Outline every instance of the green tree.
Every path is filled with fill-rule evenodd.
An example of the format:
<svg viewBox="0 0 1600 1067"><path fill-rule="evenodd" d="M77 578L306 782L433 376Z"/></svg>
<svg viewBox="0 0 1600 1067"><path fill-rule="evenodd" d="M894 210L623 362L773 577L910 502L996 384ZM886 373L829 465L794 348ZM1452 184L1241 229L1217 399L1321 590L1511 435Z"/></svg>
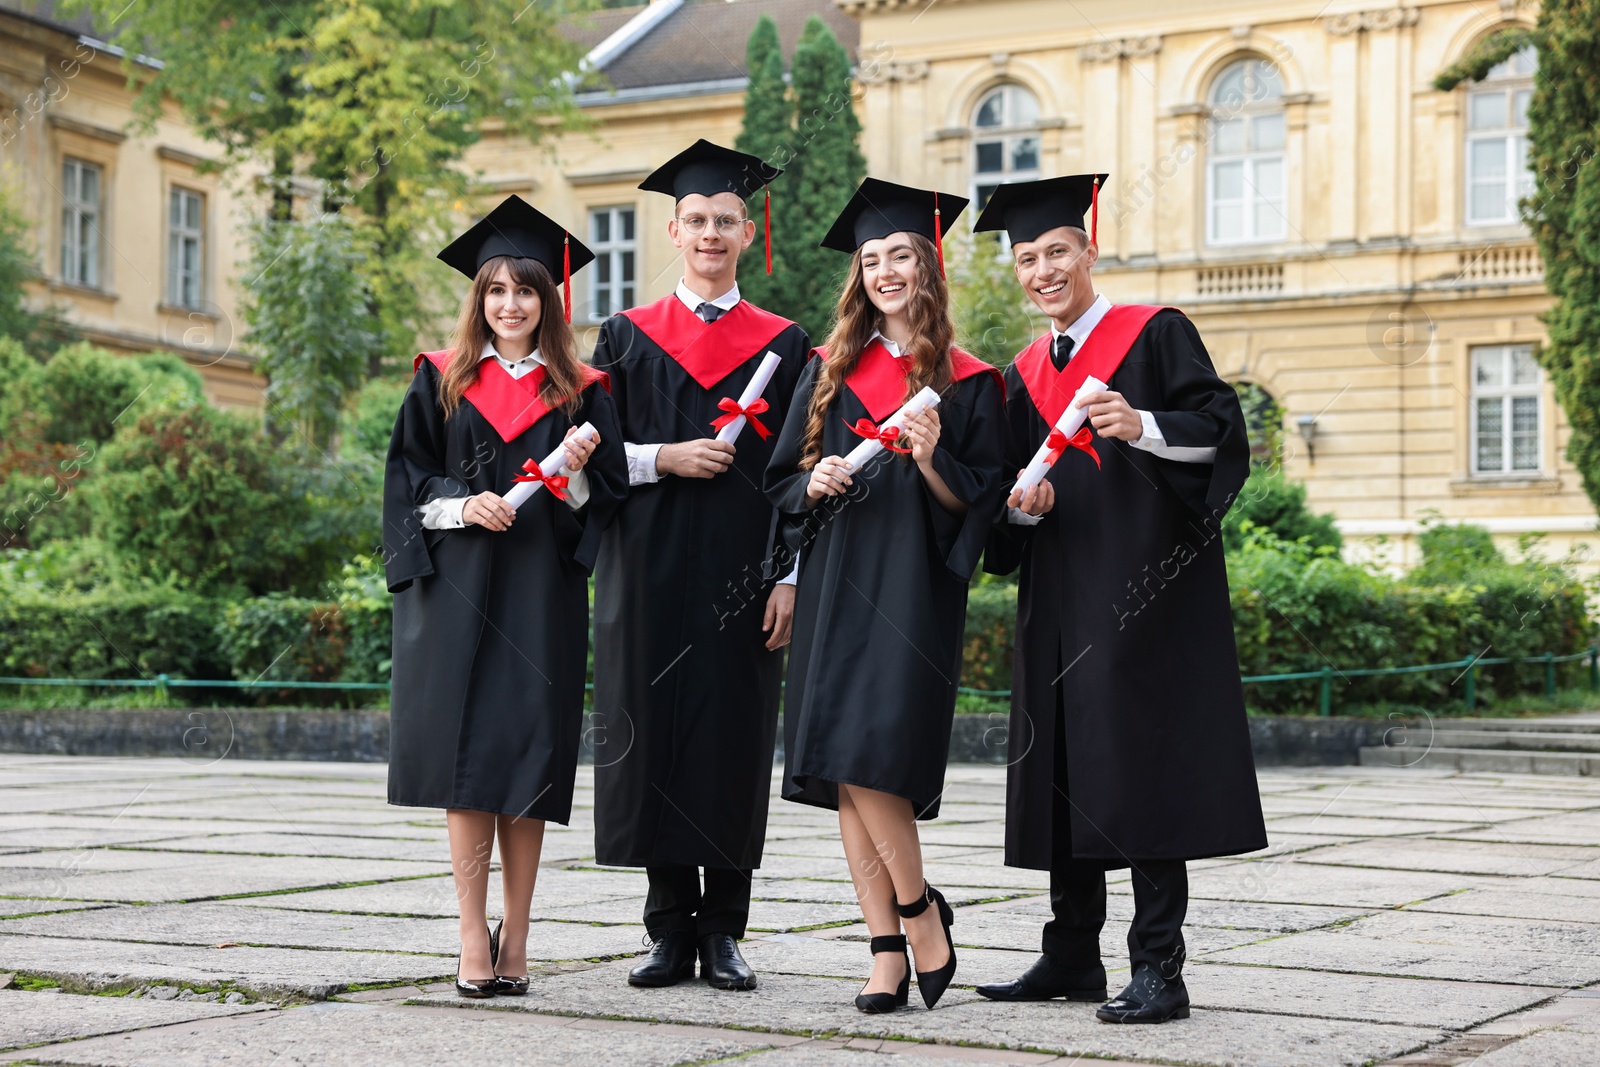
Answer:
<svg viewBox="0 0 1600 1067"><path fill-rule="evenodd" d="M0 338L14 338L33 357L43 359L46 353L69 338L72 332L57 309L33 310L28 305L25 282L39 274L36 259L28 238L29 222L14 202L14 193L10 184L0 174Z"/></svg>
<svg viewBox="0 0 1600 1067"><path fill-rule="evenodd" d="M1600 508L1600 168L1595 162L1600 136L1600 25L1592 0L1544 0L1534 29L1497 34L1434 80L1436 88L1447 92L1466 79L1480 79L1496 65L1530 44L1536 49L1538 74L1528 113L1529 164L1534 176L1534 193L1521 203L1521 214L1530 228L1544 264L1545 284L1555 302L1544 318L1549 340L1536 353L1572 426L1566 454L1579 471L1588 496Z"/></svg>
<svg viewBox="0 0 1600 1067"><path fill-rule="evenodd" d="M251 232L252 257L243 283L247 293L243 316L250 327L249 343L259 354L258 370L268 378L267 411L268 425L289 437L295 446L320 452L327 450L346 399L360 385L374 352L380 351L385 340L365 311L373 295L358 270L362 255L356 230L339 215L321 215L308 222L264 220Z"/></svg>
<svg viewBox="0 0 1600 1067"><path fill-rule="evenodd" d="M131 5L122 0L77 0L73 8L92 10L126 52L130 84L138 89L138 113L145 129L152 128L167 99L205 136L225 148L225 166L247 161L267 167L275 218L286 221L295 211L293 178L310 177L321 187L315 210L348 212L360 225L366 251L359 268L372 294L368 312L385 337L367 356L374 371L385 353L409 352L416 329L431 312L420 295L438 289L425 281L444 277L430 258L454 211L468 211L469 180L459 166L464 153L488 123L535 141L551 129L579 121L571 94L581 49L558 31L558 20L580 4L529 4L524 0L484 0L466 5L444 0L281 0L263 6L217 0ZM133 62L136 54L154 54L164 61L155 73Z"/></svg>
<svg viewBox="0 0 1600 1067"><path fill-rule="evenodd" d="M1016 280L1010 253L1002 251L997 233L987 232L951 240L947 255L952 304L956 320L958 341L966 350L996 366L1005 367L1025 347L1047 328L1047 322L1036 310Z"/></svg>
<svg viewBox="0 0 1600 1067"><path fill-rule="evenodd" d="M746 61L750 79L745 98L743 124L734 147L781 168L786 163L793 126L793 108L784 79L784 61L776 23L769 15L760 17L748 41ZM790 251L784 226L790 214L785 206L788 175L780 176L774 184L777 196L773 201L773 275L767 275L761 248L763 237L759 234L749 253L739 281L742 294L759 306L778 311L791 280L789 265ZM762 200L772 190L753 199L748 208L761 227Z"/></svg>
<svg viewBox="0 0 1600 1067"><path fill-rule="evenodd" d="M787 297L772 309L795 320L820 341L829 329L847 264L838 253L818 246L837 214L865 175L865 161L859 149L861 125L854 111L849 54L819 16L810 17L793 56L792 75L796 112L792 159L788 164L782 243L785 249L785 273L781 290Z"/></svg>

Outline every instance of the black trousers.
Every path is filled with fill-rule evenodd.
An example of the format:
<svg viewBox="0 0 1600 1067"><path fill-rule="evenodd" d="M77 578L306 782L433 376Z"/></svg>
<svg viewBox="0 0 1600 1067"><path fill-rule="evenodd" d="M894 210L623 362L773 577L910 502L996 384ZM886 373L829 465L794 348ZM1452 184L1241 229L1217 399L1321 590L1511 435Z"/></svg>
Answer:
<svg viewBox="0 0 1600 1067"><path fill-rule="evenodd" d="M655 940L672 931L689 933L698 938L713 934L726 934L737 940L744 938L750 905L751 871L705 867L703 891L699 869L692 866L654 866L646 868L649 886L645 904L644 923L650 937Z"/></svg>
<svg viewBox="0 0 1600 1067"><path fill-rule="evenodd" d="M1050 878L1053 919L1044 926L1041 951L1061 966L1072 968L1092 966L1100 961L1099 937L1107 913L1106 861L1072 857L1070 792L1068 788L1063 709L1057 704L1052 856ZM1165 981L1180 977L1186 951L1181 929L1187 910L1188 885L1186 863L1182 860L1129 859L1135 908L1128 936L1129 957L1135 972L1141 963L1151 965Z"/></svg>

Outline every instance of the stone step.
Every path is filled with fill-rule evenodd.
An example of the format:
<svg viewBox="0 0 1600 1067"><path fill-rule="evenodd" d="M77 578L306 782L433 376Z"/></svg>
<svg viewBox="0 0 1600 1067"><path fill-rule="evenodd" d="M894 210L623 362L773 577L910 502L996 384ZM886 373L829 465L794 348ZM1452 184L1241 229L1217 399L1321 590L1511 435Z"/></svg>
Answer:
<svg viewBox="0 0 1600 1067"><path fill-rule="evenodd" d="M1458 729L1452 723L1449 727L1435 728L1430 739L1435 746L1451 748L1472 748L1567 752L1589 752L1600 753L1600 733L1513 731Z"/></svg>
<svg viewBox="0 0 1600 1067"><path fill-rule="evenodd" d="M1361 766L1418 768L1432 770L1456 770L1472 773L1541 774L1600 777L1600 753L1558 752L1472 748L1452 748L1435 745L1419 754L1415 747L1370 746L1360 749Z"/></svg>
<svg viewBox="0 0 1600 1067"><path fill-rule="evenodd" d="M1600 718L1576 717L1568 718L1528 719L1515 718L1505 719L1453 718L1447 720L1449 729L1464 729L1503 732L1539 732L1600 734Z"/></svg>

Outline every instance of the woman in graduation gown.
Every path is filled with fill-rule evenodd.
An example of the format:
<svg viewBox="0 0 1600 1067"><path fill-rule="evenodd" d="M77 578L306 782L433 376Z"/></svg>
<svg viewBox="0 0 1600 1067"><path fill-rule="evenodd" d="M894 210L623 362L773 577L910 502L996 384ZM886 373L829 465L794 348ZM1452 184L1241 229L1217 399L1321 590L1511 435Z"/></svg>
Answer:
<svg viewBox="0 0 1600 1067"><path fill-rule="evenodd" d="M801 555L786 699L784 798L836 809L851 873L872 938L873 974L855 1004L865 1012L890 1011L906 1003L911 964L906 955L908 935L922 998L932 1008L956 969L949 906L924 880L915 820L937 817L960 669L967 588L1002 496L1003 386L997 371L955 347L939 240L968 201L868 178L822 243L853 255L832 335L805 368L766 475L767 494L783 515L786 542ZM900 424L901 440L854 471L842 458L867 437L896 441L885 420L926 385L940 392L940 406Z"/></svg>
<svg viewBox="0 0 1600 1067"><path fill-rule="evenodd" d="M395 594L389 802L400 805L445 808L460 917L461 952L456 985L463 996L519 995L527 990L526 939L545 820L569 821L580 738L587 645L587 579L604 529L627 492L626 460L604 376L581 364L557 285L594 257L559 226L513 195L439 255L473 280L449 350L419 355L393 434L384 478L384 556L389 589ZM498 838L505 907L502 926L491 935L485 917L490 858ZM502 497L517 483L533 480L536 491L516 509ZM560 449L567 455L565 468L546 478L538 464ZM587 422L599 432L596 440L575 433Z"/></svg>

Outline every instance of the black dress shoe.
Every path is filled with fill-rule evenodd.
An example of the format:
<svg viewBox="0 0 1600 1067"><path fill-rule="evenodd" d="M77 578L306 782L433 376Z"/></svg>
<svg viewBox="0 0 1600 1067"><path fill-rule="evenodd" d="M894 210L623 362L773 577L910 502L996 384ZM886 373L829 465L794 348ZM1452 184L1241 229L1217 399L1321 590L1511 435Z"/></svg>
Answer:
<svg viewBox="0 0 1600 1067"><path fill-rule="evenodd" d="M1046 955L1042 955L1019 977L1009 982L978 985L975 990L982 996L995 1001L1040 1001L1059 998L1076 1001L1105 1001L1107 993L1106 973L1102 964L1098 962L1090 966L1071 968L1061 966Z"/></svg>
<svg viewBox="0 0 1600 1067"><path fill-rule="evenodd" d="M664 934L653 942L651 950L645 960L629 972L628 981L630 985L645 987L666 987L694 977L695 954L693 934L681 931L672 931Z"/></svg>
<svg viewBox="0 0 1600 1067"><path fill-rule="evenodd" d="M700 975L715 989L748 991L757 987L757 977L753 970L743 958L733 937L725 934L710 934L699 938Z"/></svg>
<svg viewBox="0 0 1600 1067"><path fill-rule="evenodd" d="M478 980L465 980L460 977L460 964L461 954L458 952L458 966L455 981L455 989L459 996L474 999L485 999L495 996L497 982L494 977ZM496 955L496 934L491 932L491 956Z"/></svg>
<svg viewBox="0 0 1600 1067"><path fill-rule="evenodd" d="M886 1014L905 1006L908 1002L911 965L907 951L907 938L903 935L871 937L870 946L872 954L897 953L902 955L905 965L905 974L894 992L860 993L855 997L855 1006L862 1012L872 1014Z"/></svg>
<svg viewBox="0 0 1600 1067"><path fill-rule="evenodd" d="M927 1008L932 1009L950 985L956 969L957 960L950 929L953 924L953 912L940 891L924 883L924 892L917 900L909 904L896 903L899 915L903 918L914 918L925 912L930 904L936 904L949 951L948 961L942 966L934 970L916 972L918 988Z"/></svg>
<svg viewBox="0 0 1600 1067"><path fill-rule="evenodd" d="M500 996L521 996L527 993L529 986L529 977L525 975L518 977L510 977L501 975L497 972L494 979L494 993ZM500 938L504 921L502 918L491 931L490 942L492 963L497 967L500 947Z"/></svg>
<svg viewBox="0 0 1600 1067"><path fill-rule="evenodd" d="M1120 994L1097 1010L1096 1015L1101 1021L1116 1023L1160 1023L1173 1019L1189 1018L1190 1012L1190 1001L1181 975L1171 980L1163 980L1152 966L1142 963L1136 970L1133 979Z"/></svg>

